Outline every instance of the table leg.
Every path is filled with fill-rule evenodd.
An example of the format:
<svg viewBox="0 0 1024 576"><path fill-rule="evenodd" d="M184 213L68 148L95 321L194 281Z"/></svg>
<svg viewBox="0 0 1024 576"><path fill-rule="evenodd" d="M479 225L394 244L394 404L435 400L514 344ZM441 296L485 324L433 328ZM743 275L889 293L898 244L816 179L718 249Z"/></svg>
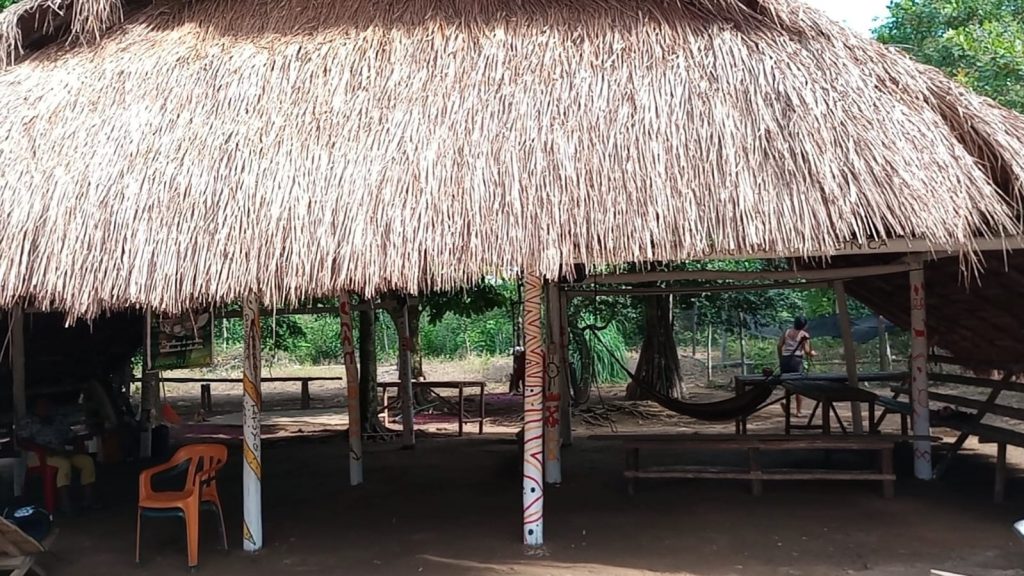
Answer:
<svg viewBox="0 0 1024 576"><path fill-rule="evenodd" d="M309 380L301 380L301 398L300 405L301 409L305 410L310 408L311 399L309 389Z"/></svg>
<svg viewBox="0 0 1024 576"><path fill-rule="evenodd" d="M997 444L997 461L995 479L994 502L998 504L1004 502L1007 469L1006 456L1007 444L1001 442Z"/></svg>
<svg viewBox="0 0 1024 576"><path fill-rule="evenodd" d="M894 473L893 454L893 447L882 449L881 454L882 461L881 463L882 473L889 476L883 480L883 494L885 498L890 499L894 497L894 481L891 477Z"/></svg>
<svg viewBox="0 0 1024 576"><path fill-rule="evenodd" d="M791 395L787 390L784 394L784 430L786 435L791 435Z"/></svg>
<svg viewBox="0 0 1024 576"><path fill-rule="evenodd" d="M482 384L480 387L479 401L478 428L478 434L481 435L484 433L485 405L485 389L486 385Z"/></svg>
<svg viewBox="0 0 1024 576"><path fill-rule="evenodd" d="M761 476L762 470L759 458L759 448L748 448L749 469L753 476L752 483L752 492L754 496L761 496L763 492L763 480Z"/></svg>
<svg viewBox="0 0 1024 576"><path fill-rule="evenodd" d="M831 432L831 402L823 401L821 404L822 430L824 435L829 435Z"/></svg>
<svg viewBox="0 0 1024 576"><path fill-rule="evenodd" d="M464 387L459 384L458 391L458 436L462 438L464 431L464 418L465 414L464 407Z"/></svg>
<svg viewBox="0 0 1024 576"><path fill-rule="evenodd" d="M879 432L878 428L875 424L876 412L876 405L874 400L868 401L869 415L869 433L877 433Z"/></svg>

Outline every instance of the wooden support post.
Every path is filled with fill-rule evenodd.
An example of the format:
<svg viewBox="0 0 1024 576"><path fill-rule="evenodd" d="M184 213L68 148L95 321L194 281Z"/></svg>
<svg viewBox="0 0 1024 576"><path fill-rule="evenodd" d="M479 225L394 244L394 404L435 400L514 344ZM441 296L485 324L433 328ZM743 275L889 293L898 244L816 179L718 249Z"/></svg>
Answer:
<svg viewBox="0 0 1024 576"><path fill-rule="evenodd" d="M559 290L560 309L559 322L559 339L558 344L560 352L560 369L563 376L560 380L561 387L560 392L561 397L560 416L561 424L559 428L563 446L571 446L573 442L570 383L572 375L569 348L568 309L568 299L563 290Z"/></svg>
<svg viewBox="0 0 1024 576"><path fill-rule="evenodd" d="M844 355L849 386L859 388L857 357L856 348L852 333L852 329L847 296L844 282L838 281L833 284L838 312L840 327L844 348ZM851 402L851 408L854 432L860 434L864 432L863 415L862 407L860 402Z"/></svg>
<svg viewBox="0 0 1024 576"><path fill-rule="evenodd" d="M160 377L159 372L147 369L142 374L140 401L140 417L141 421L140 434L139 456L142 460L152 458L152 431L159 403L159 383Z"/></svg>
<svg viewBox="0 0 1024 576"><path fill-rule="evenodd" d="M741 365L741 374L744 375L748 374L745 340L745 317L743 313L739 311L738 316L739 346L739 349Z"/></svg>
<svg viewBox="0 0 1024 576"><path fill-rule="evenodd" d="M924 272L922 268L909 271L911 312L911 402L913 407L912 418L913 434L923 439L914 442L915 477L924 480L932 480L933 474L930 434L930 415L928 395L928 376L927 367L928 347L926 321L926 294Z"/></svg>
<svg viewBox="0 0 1024 576"><path fill-rule="evenodd" d="M243 300L244 345L243 374L243 522L243 549L248 552L259 552L263 546L262 515L262 501L261 424L260 419L262 403L261 382L261 344L259 310L259 299L250 296Z"/></svg>
<svg viewBox="0 0 1024 576"><path fill-rule="evenodd" d="M203 383L201 386L201 409L206 412L212 412L212 391L210 383Z"/></svg>
<svg viewBox="0 0 1024 576"><path fill-rule="evenodd" d="M398 360L400 387L399 393L401 401L402 427L402 444L404 448L413 448L415 444L414 419L414 400L412 384L412 369L411 344L408 317L408 302L405 296L400 298L397 330L399 339L399 355Z"/></svg>
<svg viewBox="0 0 1024 576"><path fill-rule="evenodd" d="M350 485L355 486L362 484L364 479L363 464L361 405L358 366L357 368L351 313L351 298L348 292L342 292L339 297L339 311L341 326L341 341L346 380L347 409L349 425L348 433Z"/></svg>
<svg viewBox="0 0 1024 576"><path fill-rule="evenodd" d="M11 365L13 384L13 400L16 423L20 423L27 414L26 369L26 358L24 320L24 311L22 305L15 305L9 314L11 337Z"/></svg>
<svg viewBox="0 0 1024 576"><path fill-rule="evenodd" d="M561 314L559 289L557 283L547 283L546 291L548 347L549 353L546 364L544 403L544 415L545 481L550 484L560 484L562 480L561 453L561 434L559 429L561 424L561 373L560 320Z"/></svg>
<svg viewBox="0 0 1024 576"><path fill-rule="evenodd" d="M525 360L523 453L522 479L523 499L523 531L524 542L528 547L537 548L543 545L544 488L542 463L544 450L543 439L544 432L543 411L544 381L544 348L543 344L542 309L543 286L540 278L534 274L526 273L524 279L524 314Z"/></svg>
<svg viewBox="0 0 1024 576"><path fill-rule="evenodd" d="M707 332L706 361L707 379L707 383L710 383L712 379L712 349L713 327L709 322Z"/></svg>
<svg viewBox="0 0 1024 576"><path fill-rule="evenodd" d="M892 369L892 358L891 349L888 336L885 325L885 319L881 316L877 316L878 326L879 352L879 367L881 372L890 372Z"/></svg>
<svg viewBox="0 0 1024 576"><path fill-rule="evenodd" d="M300 392L300 408L304 410L309 409L311 404L311 400L309 388L309 379L302 379L300 383L301 387Z"/></svg>
<svg viewBox="0 0 1024 576"><path fill-rule="evenodd" d="M692 311L692 317L691 322L692 326L691 333L691 356L695 358L697 357L698 336L698 308L695 302Z"/></svg>

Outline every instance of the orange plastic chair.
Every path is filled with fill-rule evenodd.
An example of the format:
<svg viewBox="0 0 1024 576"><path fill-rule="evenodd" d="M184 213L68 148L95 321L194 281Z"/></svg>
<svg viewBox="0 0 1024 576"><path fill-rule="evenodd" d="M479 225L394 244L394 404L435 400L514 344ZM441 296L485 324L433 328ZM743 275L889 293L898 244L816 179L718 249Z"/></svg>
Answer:
<svg viewBox="0 0 1024 576"><path fill-rule="evenodd" d="M228 549L222 509L216 486L216 475L227 460L227 446L216 444L194 444L180 448L167 463L145 470L140 474L137 525L136 562L141 562L140 550L142 517L180 516L184 518L186 527L189 569L198 568L199 528L200 512L204 509L216 510L219 520L219 528L223 546ZM180 474L185 472L185 481L181 490L155 491L152 485L155 476Z"/></svg>

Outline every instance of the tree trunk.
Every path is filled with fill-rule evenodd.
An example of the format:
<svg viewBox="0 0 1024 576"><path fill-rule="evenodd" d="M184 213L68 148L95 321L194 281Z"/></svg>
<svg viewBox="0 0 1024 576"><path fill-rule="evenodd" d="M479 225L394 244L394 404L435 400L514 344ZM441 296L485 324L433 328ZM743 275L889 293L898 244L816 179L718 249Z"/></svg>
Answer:
<svg viewBox="0 0 1024 576"><path fill-rule="evenodd" d="M641 400L647 398L644 388L653 389L666 396L681 398L685 396L685 388L683 384L677 346L673 334L671 299L663 295L645 297L644 317L645 335L641 348L634 379L627 388L626 400Z"/></svg>
<svg viewBox="0 0 1024 576"><path fill-rule="evenodd" d="M420 324L422 313L422 309L419 304L408 304L407 309L407 314L409 334L409 349L411 360L412 378L414 382L418 380L426 380L423 365L420 343ZM426 388L413 386L413 400L414 410L418 411L426 407L436 403L433 392ZM391 295L382 299L385 309L393 323L397 328L400 311L397 301L397 296Z"/></svg>
<svg viewBox="0 0 1024 576"><path fill-rule="evenodd" d="M379 419L380 404L377 386L377 361L375 333L376 329L376 319L374 310L359 310L358 325L360 408L363 434L375 434L390 433Z"/></svg>

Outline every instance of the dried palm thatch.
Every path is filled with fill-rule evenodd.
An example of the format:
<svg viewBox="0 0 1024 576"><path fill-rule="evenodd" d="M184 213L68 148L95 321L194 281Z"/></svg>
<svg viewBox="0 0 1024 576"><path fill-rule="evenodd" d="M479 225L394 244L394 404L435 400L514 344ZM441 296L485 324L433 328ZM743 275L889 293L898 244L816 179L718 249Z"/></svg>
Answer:
<svg viewBox="0 0 1024 576"><path fill-rule="evenodd" d="M0 69L9 66L22 55L24 47L23 40L23 31L25 27L47 34L54 33L57 21L66 15L70 16L69 38L79 40L97 40L102 32L122 19L122 0L21 0L0 13Z"/></svg>
<svg viewBox="0 0 1024 576"><path fill-rule="evenodd" d="M201 0L158 2L90 46L53 47L0 74L0 207L7 218L0 230L0 307L20 299L90 317L111 306L145 305L166 311L258 293L269 305L351 290L449 288L490 273L523 268L554 277L567 262L601 263L699 258L711 251L796 253L827 252L848 239L912 237L968 249L975 234L1017 233L1016 208L1024 191L1024 120L893 51L855 36L817 12L789 0L400 0Z"/></svg>

